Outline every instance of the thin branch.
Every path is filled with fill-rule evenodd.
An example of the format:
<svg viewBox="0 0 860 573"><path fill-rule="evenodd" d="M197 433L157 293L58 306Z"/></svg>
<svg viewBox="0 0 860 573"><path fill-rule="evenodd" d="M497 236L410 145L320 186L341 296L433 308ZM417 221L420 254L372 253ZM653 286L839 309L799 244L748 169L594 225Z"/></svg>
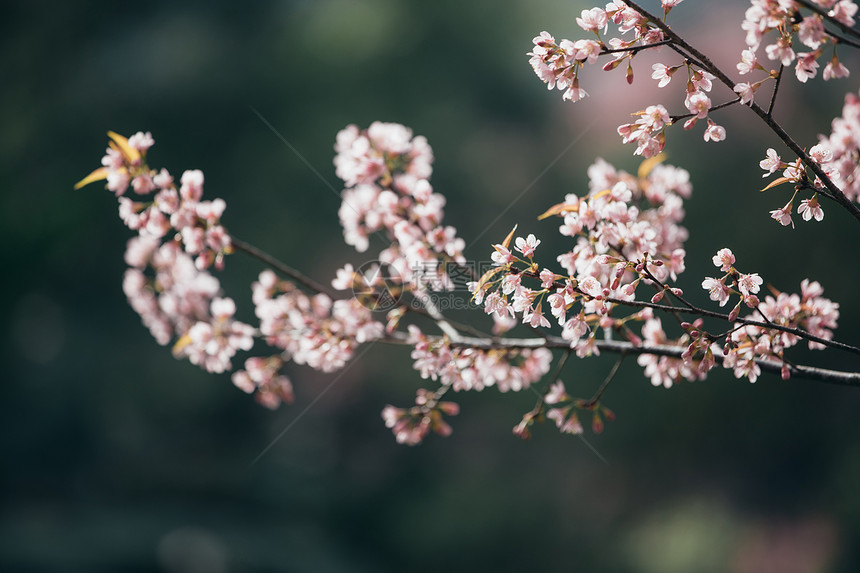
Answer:
<svg viewBox="0 0 860 573"><path fill-rule="evenodd" d="M781 82L784 70L784 65L781 63L777 75L775 79L775 83L771 97L770 103L767 110L767 115L771 117L775 105L776 99Z"/></svg>
<svg viewBox="0 0 860 573"><path fill-rule="evenodd" d="M815 162L763 108L754 102L750 102L749 107L758 115L795 155L801 158L803 162L822 182L830 193L832 199L844 208L860 222L860 207L851 201L833 182L824 172L820 166ZM638 12L657 27L678 46L700 61L703 67L721 81L724 85L733 90L735 82L718 67L706 56L683 39L657 17L651 14L632 0L625 0L625 3Z"/></svg>
<svg viewBox="0 0 860 573"><path fill-rule="evenodd" d="M756 359L756 363L763 371L780 374L784 365L788 365L790 374L794 377L847 386L860 387L860 372L841 371L808 366L790 364L779 361ZM559 337L549 336L545 338L517 339L493 339L464 337L451 347L473 348L478 350L556 348L570 349L570 343ZM682 359L682 354L687 348L683 346L655 345L643 345L637 346L630 342L610 340L595 340L595 345L601 352L614 353L625 353L631 355L654 355ZM408 336L401 332L396 332L377 340L384 343L400 345L409 345ZM725 356L717 349L714 353L716 363L722 365ZM440 337L427 337L433 341L442 341Z"/></svg>
<svg viewBox="0 0 860 573"><path fill-rule="evenodd" d="M635 53L647 49L671 44L673 40L664 40L650 44L633 46L625 48L615 48L613 49L605 48L601 50L600 55L627 52Z"/></svg>
<svg viewBox="0 0 860 573"><path fill-rule="evenodd" d="M836 40L835 44L844 44L850 46L854 48L860 48L860 42L839 35L833 32L828 31L827 34Z"/></svg>
<svg viewBox="0 0 860 573"><path fill-rule="evenodd" d="M585 408L590 408L597 404L611 381L613 380L627 355L626 352L622 351L619 357L608 374L601 385L592 397L581 406Z"/></svg>
<svg viewBox="0 0 860 573"><path fill-rule="evenodd" d="M234 249L241 251L259 260L308 289L317 293L321 293L326 294L334 299L339 298L339 295L332 289L306 276L299 271L291 267L269 254L238 238L231 236L231 243Z"/></svg>
<svg viewBox="0 0 860 573"><path fill-rule="evenodd" d="M460 334L457 329L452 326L445 318L435 304L430 293L420 290L415 293L416 299L422 303L428 314L436 323L443 332L449 337L452 342L458 342L460 339Z"/></svg>
<svg viewBox="0 0 860 573"><path fill-rule="evenodd" d="M564 367L572 352L572 349L568 346L566 352L562 355L558 362L556 367L550 378L550 385L554 384L559 379Z"/></svg>
<svg viewBox="0 0 860 573"><path fill-rule="evenodd" d="M679 46L673 42L670 44L670 48L681 56L686 60L700 68L704 69L706 66L701 62L686 52Z"/></svg>
<svg viewBox="0 0 860 573"><path fill-rule="evenodd" d="M459 322L449 318L445 318L444 320L459 331L466 332L474 336L481 337L489 337L489 335L470 325ZM436 319L433 315L424 308L410 304L403 307L409 312L420 315L435 321ZM421 302L419 299L415 298L416 301Z"/></svg>
<svg viewBox="0 0 860 573"><path fill-rule="evenodd" d="M710 108L709 111L710 112L725 108L738 103L741 101L740 97L731 100L717 105ZM679 115L674 115L670 116L673 124L681 120L686 119L692 117L697 114L691 113Z"/></svg>

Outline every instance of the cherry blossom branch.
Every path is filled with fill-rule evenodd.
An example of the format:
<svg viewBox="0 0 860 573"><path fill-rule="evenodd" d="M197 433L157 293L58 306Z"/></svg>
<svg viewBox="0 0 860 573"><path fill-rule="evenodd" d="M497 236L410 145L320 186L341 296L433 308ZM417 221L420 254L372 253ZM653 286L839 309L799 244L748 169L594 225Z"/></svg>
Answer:
<svg viewBox="0 0 860 573"><path fill-rule="evenodd" d="M824 195L833 200L844 208L860 222L860 208L847 197L842 192L825 173L822 169L790 135L760 106L754 102L750 102L749 106L783 142L821 181L829 192ZM660 19L649 12L632 0L625 0L625 3L638 12L657 27L676 44L700 61L703 67L721 81L724 85L733 90L735 82L706 56L677 34Z"/></svg>
<svg viewBox="0 0 860 573"><path fill-rule="evenodd" d="M233 247L237 250L245 253L259 260L285 276L290 278L313 292L325 294L334 299L342 298L335 291L310 278L266 252L246 242L231 236ZM458 329L480 335L484 334L468 325L456 323L444 317L436 307L429 294L425 293L425 296L415 298L424 305L424 309L413 306L407 307L409 311L424 316L433 320L437 323L444 333L454 340L460 337Z"/></svg>
<svg viewBox="0 0 860 573"><path fill-rule="evenodd" d="M827 11L809 0L794 0L800 5L821 16L829 23L837 28L844 33L860 40L860 32L859 32L830 16ZM844 41L841 37L839 41Z"/></svg>
<svg viewBox="0 0 860 573"><path fill-rule="evenodd" d="M754 360L763 371L779 374L786 365L794 377L840 385L860 387L860 372L841 371L761 359ZM451 347L469 348L480 350L503 350L544 348L553 349L570 349L570 342L555 336L548 336L544 338L509 338L496 339L469 337L462 337L458 343L451 343ZM686 347L665 345L636 345L628 341L605 340L595 340L595 345L601 352L616 353L623 353L631 355L654 355L681 359ZM398 332L385 335L379 342L398 345L411 345L406 334ZM714 356L717 363L722 364L724 357L721 351L715 350ZM427 336L428 340L439 342L442 338Z"/></svg>
<svg viewBox="0 0 860 573"><path fill-rule="evenodd" d="M775 324L769 321L761 321L740 317L733 318L728 314L722 313L701 308L672 293L677 298L685 305L680 307L647 301L625 300L612 297L604 297L607 302L635 308L645 308L672 313L678 312L697 315L703 317L719 319L732 323L740 323L745 325L781 331L797 336L803 339L856 354L860 354L860 348L844 343L829 339L825 339L814 335L802 329ZM511 268L511 273L519 272L525 276L537 279L541 278L536 274L528 271L520 271ZM565 283L555 282L553 286L557 288L565 289ZM591 298L588 294L583 292L577 288L575 291L584 296Z"/></svg>

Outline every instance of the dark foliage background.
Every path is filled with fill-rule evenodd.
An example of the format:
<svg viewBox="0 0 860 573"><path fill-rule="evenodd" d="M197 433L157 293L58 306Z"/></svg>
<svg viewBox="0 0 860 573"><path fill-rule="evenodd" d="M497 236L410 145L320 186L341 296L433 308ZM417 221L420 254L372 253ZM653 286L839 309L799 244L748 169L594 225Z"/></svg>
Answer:
<svg viewBox="0 0 860 573"><path fill-rule="evenodd" d="M621 75L589 70L584 84L594 97L573 106L542 88L525 61L531 38L545 28L560 37L580 37L574 19L586 4L559 0L507 1L294 0L278 2L22 3L6 6L0 25L0 126L2 298L7 303L2 325L0 569L11 571L246 571L555 570L612 571L856 571L860 565L860 390L766 376L753 386L717 371L706 382L655 390L629 359L604 397L619 417L602 435L579 440L542 427L530 444L518 441L509 431L533 402L532 395L463 394L453 437L411 449L396 445L378 416L385 403L408 405L420 383L405 350L376 346L329 388L332 378L295 366L296 404L269 413L233 387L227 376L208 376L155 344L126 304L120 288L126 232L116 217L115 200L96 185L75 193L71 185L99 164L108 128L126 134L149 129L157 139L150 160L178 174L188 167L205 170L207 195L226 199L228 229L324 281L344 262L364 261L340 240L331 157L335 133L349 122L400 121L429 138L437 156L434 186L448 196L447 218L468 242L467 255L480 261L514 224L543 238L545 257L565 248L553 222L538 222L535 216L569 192L585 191L585 167L600 155L631 171L638 164L613 132L629 112L660 100L681 109L679 91L656 92L646 58L638 58L636 85L628 89ZM724 245L739 253L739 264L784 290L797 290L803 277L817 277L843 309L839 339L858 344L856 222L830 206L825 223L782 229L766 216L788 199L781 190L760 194L759 160L776 139L759 130L748 111L732 109L718 116L730 135L723 145L702 143L700 130L670 133L670 161L691 170L695 191L688 207L688 271L681 281L692 298L703 303L702 277L713 272L709 257ZM731 71L739 56L743 2L690 2L673 11L672 22ZM840 111L843 94L858 85L854 77L830 84L785 82L777 116L808 146ZM579 394L589 396L612 366L613 356L570 362L562 379ZM246 317L251 315L248 285L261 267L237 255L229 260L224 283ZM851 354L796 355L833 368L860 368ZM323 182L251 112L254 107L322 174Z"/></svg>

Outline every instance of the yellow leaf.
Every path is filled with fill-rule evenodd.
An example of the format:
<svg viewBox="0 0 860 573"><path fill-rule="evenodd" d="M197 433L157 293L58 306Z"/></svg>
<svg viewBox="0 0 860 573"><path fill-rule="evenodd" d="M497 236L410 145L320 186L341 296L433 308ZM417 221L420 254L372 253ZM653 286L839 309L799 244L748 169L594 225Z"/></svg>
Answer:
<svg viewBox="0 0 860 573"><path fill-rule="evenodd" d="M179 356L183 349L187 346L192 342L191 337L187 333L179 338L172 348L172 352L174 356Z"/></svg>
<svg viewBox="0 0 860 573"><path fill-rule="evenodd" d="M108 171L106 167L102 167L95 170L87 176L78 182L74 185L74 189L79 189L93 182L101 180L106 179Z"/></svg>
<svg viewBox="0 0 860 573"><path fill-rule="evenodd" d="M610 189L605 189L596 193L592 196L591 197L592 199L596 199L611 193L613 191Z"/></svg>
<svg viewBox="0 0 860 573"><path fill-rule="evenodd" d="M504 240L502 244L503 247L508 248L511 241L516 230L518 226L519 225L515 225L514 227Z"/></svg>
<svg viewBox="0 0 860 573"><path fill-rule="evenodd" d="M786 177L780 177L773 181L760 191L762 192L779 185L786 182L790 181L791 180Z"/></svg>
<svg viewBox="0 0 860 573"><path fill-rule="evenodd" d="M564 212L574 212L578 211L578 204L563 203L559 203L551 207L546 211L538 217L538 220L542 220L551 216L558 215Z"/></svg>
<svg viewBox="0 0 860 573"><path fill-rule="evenodd" d="M108 135L113 141L122 155L126 158L128 162L134 164L139 162L141 157L139 151L131 147L128 143L128 139L112 131L108 131Z"/></svg>
<svg viewBox="0 0 860 573"><path fill-rule="evenodd" d="M472 301L477 294L482 288L493 276L505 267L494 267L485 272L481 277L478 282L472 297Z"/></svg>
<svg viewBox="0 0 860 573"><path fill-rule="evenodd" d="M665 153L660 153L643 161L640 165L638 171L638 178L643 179L647 178L650 173L654 168L665 160L667 156Z"/></svg>

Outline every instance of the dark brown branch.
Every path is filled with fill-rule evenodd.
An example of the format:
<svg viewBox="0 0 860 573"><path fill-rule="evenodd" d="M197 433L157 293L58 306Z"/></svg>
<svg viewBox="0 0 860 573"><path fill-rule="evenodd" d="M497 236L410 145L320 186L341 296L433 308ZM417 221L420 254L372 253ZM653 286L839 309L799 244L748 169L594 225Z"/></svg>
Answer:
<svg viewBox="0 0 860 573"><path fill-rule="evenodd" d="M452 343L451 347L473 348L478 350L556 348L570 349L570 343L560 337L548 336L544 338L518 339L494 339L464 337L456 344ZM638 346L626 341L596 340L595 345L601 352L616 353L623 353L631 355L654 355L682 359L682 354L687 348L683 346L655 345L642 345ZM786 363L792 376L805 379L840 385L860 387L860 372L840 371ZM781 373L784 363L780 361L757 359L755 361L763 371L777 374ZM379 339L380 342L401 345L408 345L407 334L396 332ZM716 363L722 365L724 357L721 351L717 350L714 354ZM431 340L440 341L439 337L427 337Z"/></svg>
<svg viewBox="0 0 860 573"><path fill-rule="evenodd" d="M749 106L783 142L822 182L829 192L826 196L838 203L860 222L860 207L847 198L843 193L811 158L763 108L754 102L750 102ZM721 81L724 85L733 90L735 83L705 55L688 43L657 17L651 14L632 0L625 0L625 3L638 12L657 27L676 44L701 62L703 68Z"/></svg>
<svg viewBox="0 0 860 573"><path fill-rule="evenodd" d="M710 112L725 108L738 103L742 100L740 97L731 100L717 105L710 108L709 111ZM684 114L675 116L675 115L670 116L673 124L681 120L690 118L697 114L691 113Z"/></svg>
<svg viewBox="0 0 860 573"><path fill-rule="evenodd" d="M608 386L616 375L621 365L626 357L626 352L622 352L605 379L604 380L601 385L595 393L587 402L583 403L581 407L588 409L596 405L599 401Z"/></svg>
<svg viewBox="0 0 860 573"><path fill-rule="evenodd" d="M823 17L826 22L837 28L844 33L860 40L860 32L859 32L828 15L827 11L819 6L808 0L795 0L798 4Z"/></svg>
<svg viewBox="0 0 860 573"><path fill-rule="evenodd" d="M775 105L776 99L781 82L784 70L784 65L781 63L775 80L775 83L767 111L767 115L771 117Z"/></svg>
<svg viewBox="0 0 860 573"><path fill-rule="evenodd" d="M275 258L269 254L231 235L231 243L234 248L247 254L257 259L271 267L281 274L292 279L306 288L317 293L321 293L326 294L334 299L340 298L333 289L319 283Z"/></svg>
<svg viewBox="0 0 860 573"><path fill-rule="evenodd" d="M651 44L631 46L627 48L612 48L614 49L604 48L601 50L600 55L628 52L634 53L651 48L658 47L664 45L668 45L672 43L672 40L665 40L657 42Z"/></svg>

